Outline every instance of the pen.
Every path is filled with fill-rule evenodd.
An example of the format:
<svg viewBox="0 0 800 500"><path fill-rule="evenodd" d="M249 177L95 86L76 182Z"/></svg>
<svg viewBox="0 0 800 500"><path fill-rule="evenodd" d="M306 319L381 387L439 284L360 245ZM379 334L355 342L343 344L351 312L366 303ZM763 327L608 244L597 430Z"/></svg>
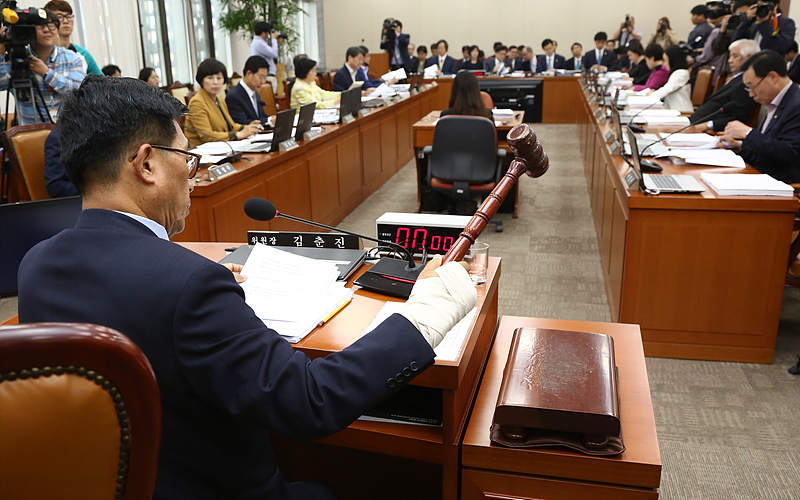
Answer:
<svg viewBox="0 0 800 500"><path fill-rule="evenodd" d="M337 308L329 315L322 321L318 323L317 327L321 327L325 324L334 316L339 312L346 306L351 302L352 298L349 298L349 299Z"/></svg>
<svg viewBox="0 0 800 500"><path fill-rule="evenodd" d="M720 143L721 141L727 148L732 149L732 146L726 141L722 139L720 139Z"/></svg>

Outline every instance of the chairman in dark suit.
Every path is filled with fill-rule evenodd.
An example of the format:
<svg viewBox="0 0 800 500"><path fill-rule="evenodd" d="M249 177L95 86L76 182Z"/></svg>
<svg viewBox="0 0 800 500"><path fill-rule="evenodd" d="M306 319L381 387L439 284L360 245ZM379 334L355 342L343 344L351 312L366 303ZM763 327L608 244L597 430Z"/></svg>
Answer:
<svg viewBox="0 0 800 500"><path fill-rule="evenodd" d="M751 117L755 108L756 104L745 88L741 66L747 59L759 51L758 44L751 40L737 40L730 45L728 62L734 78L713 94L697 109L690 119L693 123L698 122L693 127L698 131L703 132L712 128L715 132L724 131L728 123L734 121L747 122ZM723 112L715 114L722 107L726 108Z"/></svg>
<svg viewBox="0 0 800 500"><path fill-rule="evenodd" d="M606 70L616 59L616 55L606 48L607 36L605 32L598 32L594 38L596 48L587 52L583 59L583 66L588 69L597 69Z"/></svg>
<svg viewBox="0 0 800 500"><path fill-rule="evenodd" d="M267 124L268 117L262 107L266 104L260 99L259 90L267 80L269 66L267 61L262 56L252 56L247 59L243 71L244 75L241 81L227 92L225 100L229 113L234 123L250 123L255 120L260 120L263 124Z"/></svg>
<svg viewBox="0 0 800 500"><path fill-rule="evenodd" d="M566 61L564 57L555 53L555 46L552 40L548 38L542 42L542 47L546 54L537 56L537 67L536 72L539 73L550 70L557 69L566 69Z"/></svg>
<svg viewBox="0 0 800 500"><path fill-rule="evenodd" d="M765 50L770 49L781 55L785 55L792 41L794 41L796 29L795 23L792 19L777 14L778 2L775 2L775 6L772 12L765 8L768 12L766 17L758 17L757 10L763 2L759 0L757 5L753 5L746 11L745 18L733 33L731 40L735 41L741 39L756 39L760 36L760 49ZM771 16L776 16L778 27L776 31L773 26Z"/></svg>
<svg viewBox="0 0 800 500"><path fill-rule="evenodd" d="M312 361L268 328L245 303L243 291L228 269L167 240L183 228L197 167L196 158L183 150L189 145L177 121L188 109L166 93L141 81L89 75L79 90L69 93L61 106L59 121L64 166L83 196L84 209L75 227L37 245L25 257L19 269L19 316L21 322L48 321L89 322L117 329L133 340L148 357L158 379L162 408L162 431L155 499L329 499L335 495L321 483L287 483L282 478L269 443L268 430L299 439L316 439L342 429L369 408L393 394L435 361L433 348L456 321L475 305L476 292L460 263L425 269L403 310L341 352Z"/></svg>
<svg viewBox="0 0 800 500"><path fill-rule="evenodd" d="M726 127L722 138L734 148L744 160L760 171L786 183L800 183L800 89L789 78L785 62L782 56L773 51L765 50L754 55L742 65L744 86L748 88L755 101L766 108L766 118L754 129L739 121L731 121Z"/></svg>
<svg viewBox="0 0 800 500"><path fill-rule="evenodd" d="M410 42L410 35L402 33L402 23L398 20L394 20L389 29L382 37L380 48L388 53L390 58L390 66L392 70L407 67L411 56L408 51L408 46Z"/></svg>
<svg viewBox="0 0 800 500"><path fill-rule="evenodd" d="M436 45L437 54L428 59L426 63L426 68L434 65L438 67L440 74L455 74L457 71L456 63L455 59L448 55L447 53L449 46L446 40L443 39L438 41Z"/></svg>

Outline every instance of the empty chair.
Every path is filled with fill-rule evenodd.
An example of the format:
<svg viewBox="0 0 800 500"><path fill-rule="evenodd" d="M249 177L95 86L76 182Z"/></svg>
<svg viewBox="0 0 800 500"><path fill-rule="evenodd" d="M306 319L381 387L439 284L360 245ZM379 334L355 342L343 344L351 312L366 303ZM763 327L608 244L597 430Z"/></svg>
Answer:
<svg viewBox="0 0 800 500"><path fill-rule="evenodd" d="M55 125L48 123L41 123L14 127L2 133L3 145L7 153L12 171L11 179L15 182L15 186L21 201L31 201L49 199L44 176L45 159L44 154L44 145L48 136Z"/></svg>

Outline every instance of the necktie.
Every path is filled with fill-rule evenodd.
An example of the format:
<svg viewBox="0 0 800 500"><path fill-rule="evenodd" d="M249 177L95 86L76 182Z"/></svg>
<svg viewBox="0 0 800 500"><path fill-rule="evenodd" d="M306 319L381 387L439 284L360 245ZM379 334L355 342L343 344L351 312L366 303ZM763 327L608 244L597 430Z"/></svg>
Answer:
<svg viewBox="0 0 800 500"><path fill-rule="evenodd" d="M575 58L575 70L579 70L581 69L580 66L581 62L580 58L576 57Z"/></svg>
<svg viewBox="0 0 800 500"><path fill-rule="evenodd" d="M253 101L256 114L256 116L259 116L259 98L258 94L254 92L253 95Z"/></svg>
<svg viewBox="0 0 800 500"><path fill-rule="evenodd" d="M601 64L602 56L602 52L598 49L596 49L596 64Z"/></svg>
<svg viewBox="0 0 800 500"><path fill-rule="evenodd" d="M548 70L553 69L553 58L554 57L550 56L548 57L547 58L547 68Z"/></svg>
<svg viewBox="0 0 800 500"><path fill-rule="evenodd" d="M443 67L444 61L444 57L440 56L439 61L439 69L441 72Z"/></svg>

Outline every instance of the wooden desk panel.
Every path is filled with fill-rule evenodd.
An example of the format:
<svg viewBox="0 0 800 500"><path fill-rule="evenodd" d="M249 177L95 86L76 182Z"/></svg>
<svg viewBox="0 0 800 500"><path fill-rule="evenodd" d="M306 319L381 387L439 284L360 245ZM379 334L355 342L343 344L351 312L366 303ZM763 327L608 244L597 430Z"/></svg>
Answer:
<svg viewBox="0 0 800 500"><path fill-rule="evenodd" d="M544 498L555 500L580 498L617 499L657 499L661 472L661 462L647 374L639 328L635 325L511 317L501 318L462 446L462 500L492 498L489 493L505 498ZM517 327L536 327L610 334L614 339L616 364L619 370L619 385L622 432L627 451L616 457L597 457L566 451L508 448L491 444L489 433L513 333Z"/></svg>
<svg viewBox="0 0 800 500"><path fill-rule="evenodd" d="M612 126L594 115L597 105L591 104L583 91L577 119L588 189L596 228L611 315L615 321L640 324L646 354L652 356L772 363L794 215L800 205L797 198L717 196L710 188L696 195L665 194L654 196L627 189L624 178L630 169L620 156L611 154L604 138ZM702 172L758 173L750 165L744 170L709 167L678 166L667 160L657 160L667 174L687 174L699 179ZM648 128L648 132L671 132L677 127Z"/></svg>

